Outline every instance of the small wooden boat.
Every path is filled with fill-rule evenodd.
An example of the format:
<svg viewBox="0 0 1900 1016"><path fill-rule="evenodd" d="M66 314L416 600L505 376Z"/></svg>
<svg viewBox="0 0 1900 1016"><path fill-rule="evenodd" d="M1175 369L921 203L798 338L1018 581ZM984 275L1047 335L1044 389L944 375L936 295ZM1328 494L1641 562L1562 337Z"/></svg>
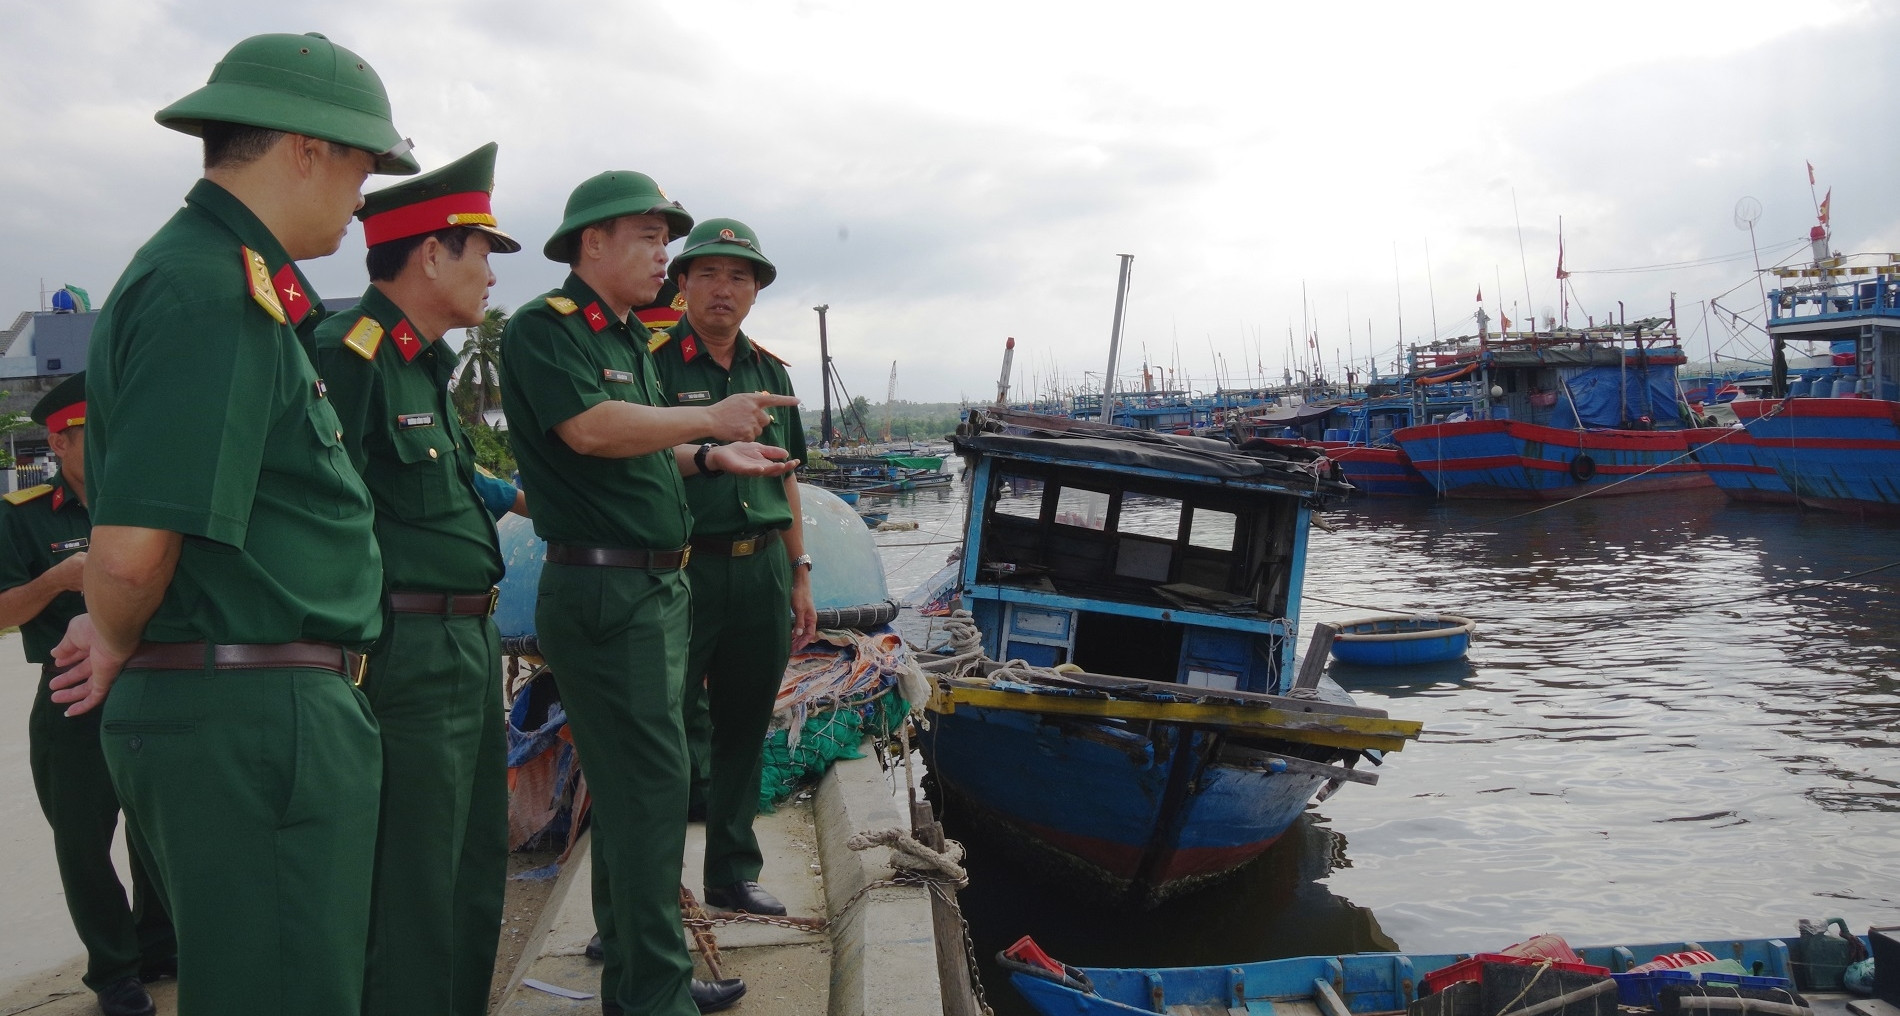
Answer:
<svg viewBox="0 0 1900 1016"><path fill-rule="evenodd" d="M1369 953L1302 957L1218 966L1166 968L1077 968L1053 962L1030 943L1028 952L1020 942L1000 958L1015 988L1038 1012L1052 1016L1100 1016L1137 1013L1182 1016L1270 1013L1280 1016L1353 1016L1376 1013L1404 1014L1423 998L1447 997L1451 984L1464 978L1451 968L1480 959L1498 959L1500 954ZM1640 998L1631 998L1630 968L1661 958L1699 950L1739 965L1741 989L1722 991L1726 998L1696 998L1696 1010L1710 1014L1774 1013L1778 1016L1813 1016L1818 1012L1846 1013L1848 996L1837 992L1780 989L1780 1001L1753 997L1759 979L1778 979L1793 986L1801 984L1789 940L1761 938L1588 947L1566 952L1597 971L1594 984L1554 1006L1532 996L1503 1005L1512 1014L1616 1012L1618 1004L1642 1009ZM1576 965L1545 957L1557 971ZM1444 1011L1457 1010L1448 996Z"/></svg>
<svg viewBox="0 0 1900 1016"><path fill-rule="evenodd" d="M1452 615L1393 615L1372 616L1339 624L1331 649L1332 658L1345 663L1380 666L1402 666L1444 662L1464 657L1476 627L1474 621Z"/></svg>

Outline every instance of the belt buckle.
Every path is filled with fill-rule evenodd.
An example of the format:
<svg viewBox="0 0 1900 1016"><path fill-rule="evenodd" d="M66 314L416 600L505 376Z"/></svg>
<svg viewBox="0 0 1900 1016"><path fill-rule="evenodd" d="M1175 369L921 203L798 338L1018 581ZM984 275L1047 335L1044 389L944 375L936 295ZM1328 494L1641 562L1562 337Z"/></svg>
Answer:
<svg viewBox="0 0 1900 1016"><path fill-rule="evenodd" d="M486 612L488 616L493 616L497 610L499 598L499 587L493 585L488 592L488 603Z"/></svg>
<svg viewBox="0 0 1900 1016"><path fill-rule="evenodd" d="M689 564L692 553L692 546L689 544L681 549L681 556L678 567L683 570Z"/></svg>
<svg viewBox="0 0 1900 1016"><path fill-rule="evenodd" d="M349 678L353 687L361 688L366 677L368 658L368 653L353 653L346 649L344 653L344 659Z"/></svg>
<svg viewBox="0 0 1900 1016"><path fill-rule="evenodd" d="M733 557L749 556L755 552L760 541L758 537L745 538L747 539L733 541L730 553Z"/></svg>

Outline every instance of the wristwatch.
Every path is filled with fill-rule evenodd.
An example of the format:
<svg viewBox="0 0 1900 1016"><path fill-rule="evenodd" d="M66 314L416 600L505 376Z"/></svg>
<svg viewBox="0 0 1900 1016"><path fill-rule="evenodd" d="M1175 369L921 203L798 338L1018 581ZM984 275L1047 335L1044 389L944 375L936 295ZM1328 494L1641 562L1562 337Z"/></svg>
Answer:
<svg viewBox="0 0 1900 1016"><path fill-rule="evenodd" d="M707 462L709 453L719 445L712 443L707 443L701 445L695 454L693 460L696 472L709 477L722 475L724 471L710 467Z"/></svg>
<svg viewBox="0 0 1900 1016"><path fill-rule="evenodd" d="M803 567L807 570L808 574L813 570L814 566L812 557L808 554L802 554L795 558L792 563L794 567Z"/></svg>

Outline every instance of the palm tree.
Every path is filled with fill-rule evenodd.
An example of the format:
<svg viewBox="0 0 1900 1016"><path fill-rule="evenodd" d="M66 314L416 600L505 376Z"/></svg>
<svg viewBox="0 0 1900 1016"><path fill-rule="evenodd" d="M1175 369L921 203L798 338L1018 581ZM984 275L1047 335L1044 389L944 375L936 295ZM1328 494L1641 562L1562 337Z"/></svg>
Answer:
<svg viewBox="0 0 1900 1016"><path fill-rule="evenodd" d="M489 307L478 326L467 329L455 373L454 401L465 426L487 426L487 410L500 402L500 339L508 319L507 309L499 307Z"/></svg>

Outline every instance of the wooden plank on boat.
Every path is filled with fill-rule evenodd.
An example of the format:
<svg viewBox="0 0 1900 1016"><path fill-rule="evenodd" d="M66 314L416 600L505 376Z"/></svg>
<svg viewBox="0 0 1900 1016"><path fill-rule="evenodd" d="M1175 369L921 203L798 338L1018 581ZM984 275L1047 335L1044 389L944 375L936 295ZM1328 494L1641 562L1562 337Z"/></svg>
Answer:
<svg viewBox="0 0 1900 1016"><path fill-rule="evenodd" d="M1352 1016L1350 1010L1334 990L1330 982L1322 978L1316 978L1313 983L1315 998L1327 1016Z"/></svg>
<svg viewBox="0 0 1900 1016"><path fill-rule="evenodd" d="M1279 999L1275 998L1271 1003L1273 1016L1323 1016L1316 1002L1304 999Z"/></svg>
<svg viewBox="0 0 1900 1016"><path fill-rule="evenodd" d="M1375 786L1380 781L1377 773L1362 772L1339 765L1330 765L1273 752L1232 744L1222 744L1220 751L1220 762L1236 761L1247 764L1267 765L1276 760L1284 764L1286 771Z"/></svg>
<svg viewBox="0 0 1900 1016"><path fill-rule="evenodd" d="M1166 1010L1167 1016L1231 1016L1235 1013L1245 1016L1245 1010L1235 1010L1221 1004L1181 1004L1168 1006Z"/></svg>
<svg viewBox="0 0 1900 1016"><path fill-rule="evenodd" d="M931 711L951 713L960 705L1049 714L1089 716L1094 718L1171 722L1264 735L1295 742L1354 749L1401 750L1407 740L1417 738L1422 728L1421 722L1355 715L1285 710L1264 706L1195 702L1172 702L1045 695L961 684L938 688L929 701Z"/></svg>
<svg viewBox="0 0 1900 1016"><path fill-rule="evenodd" d="M1339 630L1338 625L1323 622L1316 624L1294 686L1294 691L1317 688L1322 677L1326 659Z"/></svg>
<svg viewBox="0 0 1900 1016"><path fill-rule="evenodd" d="M1164 695L1172 699L1209 703L1225 702L1246 705L1256 705L1292 711L1383 718L1388 716L1386 710L1321 700L1303 699L1238 690L1219 690L1190 686L1172 682L1154 681L1106 675L1083 671L1068 671L1058 674L1040 673L1023 676L1032 683L1061 687L1092 688L1109 692ZM918 663L927 672L932 671L932 664L942 662L950 658L932 654L917 654ZM982 660L978 669L985 678L1004 665L994 661Z"/></svg>

